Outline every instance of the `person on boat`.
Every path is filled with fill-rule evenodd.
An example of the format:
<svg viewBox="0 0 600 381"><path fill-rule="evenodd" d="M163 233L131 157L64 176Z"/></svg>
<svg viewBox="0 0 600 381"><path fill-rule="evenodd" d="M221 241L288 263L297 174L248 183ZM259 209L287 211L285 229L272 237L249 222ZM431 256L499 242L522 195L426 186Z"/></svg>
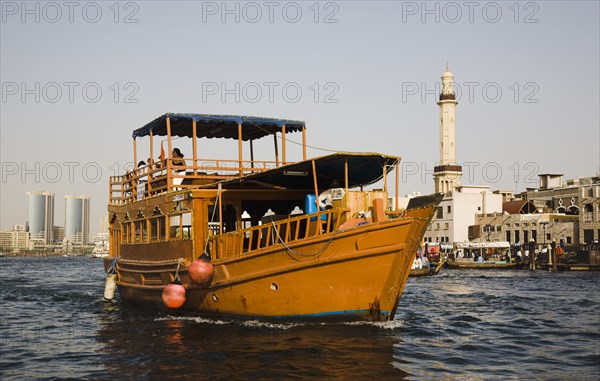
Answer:
<svg viewBox="0 0 600 381"><path fill-rule="evenodd" d="M147 169L146 164L143 160L138 163L135 172L134 172L137 178L136 187L136 197L138 200L146 196L147 187L146 182L147 184L147 177L148 167Z"/></svg>
<svg viewBox="0 0 600 381"><path fill-rule="evenodd" d="M172 151L172 162L174 173L181 176L185 173L185 169L186 163L184 159L184 155L181 152L179 148L174 148ZM173 185L181 185L184 177L173 177ZM182 189L178 187L174 189L176 190Z"/></svg>
<svg viewBox="0 0 600 381"><path fill-rule="evenodd" d="M482 257L484 256L478 256L477 258L477 262L480 263L485 262L484 258Z"/></svg>
<svg viewBox="0 0 600 381"><path fill-rule="evenodd" d="M147 174L147 168L143 168L146 167L146 162L142 160L143 161L138 162L137 167L137 173L139 177L139 182L145 182L147 179L146 172Z"/></svg>
<svg viewBox="0 0 600 381"><path fill-rule="evenodd" d="M333 179L335 180L332 180L330 188L323 192L319 195L319 205L321 209L329 209L333 208L333 204L332 203L333 199L332 194L332 189L338 188L340 187L339 183L337 179Z"/></svg>
<svg viewBox="0 0 600 381"><path fill-rule="evenodd" d="M424 254L422 260L422 267L424 268L428 268L430 267L430 263L428 259L426 254Z"/></svg>
<svg viewBox="0 0 600 381"><path fill-rule="evenodd" d="M421 269L422 267L422 263L420 258L418 257L416 257L413 262L411 269Z"/></svg>

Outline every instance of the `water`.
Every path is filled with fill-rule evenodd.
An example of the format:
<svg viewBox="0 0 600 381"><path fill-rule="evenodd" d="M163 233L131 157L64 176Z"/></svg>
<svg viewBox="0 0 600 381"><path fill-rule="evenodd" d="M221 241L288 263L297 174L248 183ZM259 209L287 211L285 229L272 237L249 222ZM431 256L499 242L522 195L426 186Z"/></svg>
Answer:
<svg viewBox="0 0 600 381"><path fill-rule="evenodd" d="M352 380L495 380L600 380L600 273L558 273L519 271L482 271L444 270L436 277L410 278L394 321L383 323L318 323L286 322L272 323L223 319L203 319L194 314L147 310L102 300L104 277L100 259L76 258L0 258L0 380L72 380L178 380L197 379L260 380L321 379Z"/></svg>

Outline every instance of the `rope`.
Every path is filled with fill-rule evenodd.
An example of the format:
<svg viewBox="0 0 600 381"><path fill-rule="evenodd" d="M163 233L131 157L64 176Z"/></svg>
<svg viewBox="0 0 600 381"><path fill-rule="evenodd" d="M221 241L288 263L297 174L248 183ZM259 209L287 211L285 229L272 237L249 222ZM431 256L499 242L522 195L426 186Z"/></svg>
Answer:
<svg viewBox="0 0 600 381"><path fill-rule="evenodd" d="M174 281L180 282L181 281L179 276L179 272L180 268L181 265L184 260L184 258L179 258L174 278Z"/></svg>
<svg viewBox="0 0 600 381"><path fill-rule="evenodd" d="M306 145L307 148L329 152L338 153L344 153L349 151L344 151L328 149L309 145ZM253 122L249 122L253 125L260 129L264 132L270 134L271 132L265 129ZM291 140L286 138L286 142L302 146L302 143ZM278 139L282 139L283 138L277 135L276 135Z"/></svg>
<svg viewBox="0 0 600 381"><path fill-rule="evenodd" d="M287 245L281 237L273 220L271 222L273 230L276 234L281 244L285 247L287 252L294 255L298 257L317 257L321 255L324 251L331 243L340 230L337 230L326 243L319 251L313 254L302 254L296 252Z"/></svg>
<svg viewBox="0 0 600 381"><path fill-rule="evenodd" d="M107 271L107 275L116 274L117 272L116 266L118 261L120 258L120 256L116 256L118 257L114 257L110 262Z"/></svg>
<svg viewBox="0 0 600 381"><path fill-rule="evenodd" d="M220 185L218 191L213 208L213 212L211 218L210 223L214 222L215 215L217 208L221 191ZM202 254L203 256L207 256L210 257L207 251L209 242L209 240L207 237L205 244L204 250ZM208 232L210 232L210 229L208 229ZM207 236L208 238L208 233Z"/></svg>

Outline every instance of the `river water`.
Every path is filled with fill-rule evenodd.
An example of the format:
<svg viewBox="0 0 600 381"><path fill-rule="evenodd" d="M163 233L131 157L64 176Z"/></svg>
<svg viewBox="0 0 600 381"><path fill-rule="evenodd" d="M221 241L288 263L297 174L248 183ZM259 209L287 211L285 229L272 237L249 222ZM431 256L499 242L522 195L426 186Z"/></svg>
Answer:
<svg viewBox="0 0 600 381"><path fill-rule="evenodd" d="M0 380L222 380L288 380L292 379L379 380L600 380L600 273L557 273L521 271L443 270L438 276L409 279L394 321L383 323L344 323L268 322L201 318L194 314L147 310L102 299L104 276L101 260L81 257L64 258L0 258Z"/></svg>

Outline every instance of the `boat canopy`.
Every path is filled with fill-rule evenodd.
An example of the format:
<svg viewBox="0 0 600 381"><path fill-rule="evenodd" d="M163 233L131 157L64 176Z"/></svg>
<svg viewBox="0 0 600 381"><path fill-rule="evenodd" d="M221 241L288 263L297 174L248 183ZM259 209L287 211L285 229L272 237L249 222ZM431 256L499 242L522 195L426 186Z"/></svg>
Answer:
<svg viewBox="0 0 600 381"><path fill-rule="evenodd" d="M316 175L318 190L331 188L332 182L336 179L342 188L345 182L347 167L348 188L373 184L383 178L384 170L387 175L398 164L401 158L394 156L389 156L376 153L337 153L278 167L267 171L247 175L243 177L222 181L221 185L227 188L252 188L259 184L288 189L313 189L314 185L313 178L313 161Z"/></svg>
<svg viewBox="0 0 600 381"><path fill-rule="evenodd" d="M168 136L167 119L169 119L171 136L186 137L192 137L193 132L193 122L197 122L196 133L197 138L220 138L239 139L238 128L241 124L242 140L247 141L261 138L282 131L284 125L286 133L302 131L305 127L305 121L247 116L176 113L166 113L140 128L133 131L133 139L151 135Z"/></svg>
<svg viewBox="0 0 600 381"><path fill-rule="evenodd" d="M456 242L454 246L458 249L469 249L492 248L505 249L510 248L510 243L506 241L502 241L498 242Z"/></svg>

